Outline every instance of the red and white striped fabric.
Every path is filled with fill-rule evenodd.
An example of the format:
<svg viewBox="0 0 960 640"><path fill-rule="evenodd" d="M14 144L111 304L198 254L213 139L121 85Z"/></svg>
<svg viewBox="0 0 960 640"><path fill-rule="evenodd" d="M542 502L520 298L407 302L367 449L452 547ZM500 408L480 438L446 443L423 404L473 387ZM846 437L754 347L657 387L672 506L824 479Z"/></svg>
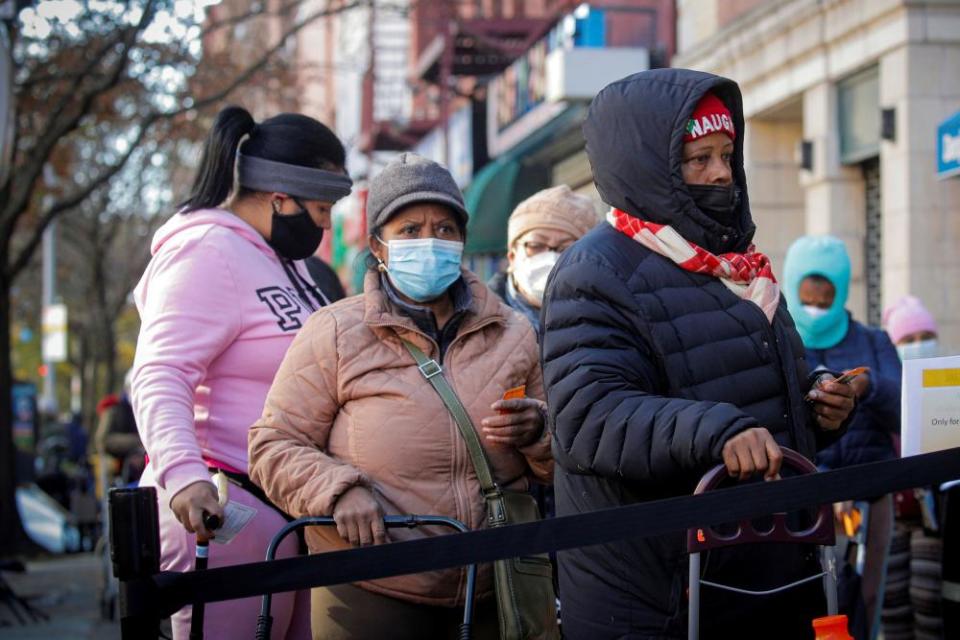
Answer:
<svg viewBox="0 0 960 640"><path fill-rule="evenodd" d="M716 255L686 240L671 227L641 220L617 209L611 209L607 216L607 222L619 231L632 238L652 251L669 259L685 270L714 276L741 298L749 300L759 306L771 323L779 303L780 291L768 257L754 250L753 244L746 253L729 253Z"/></svg>

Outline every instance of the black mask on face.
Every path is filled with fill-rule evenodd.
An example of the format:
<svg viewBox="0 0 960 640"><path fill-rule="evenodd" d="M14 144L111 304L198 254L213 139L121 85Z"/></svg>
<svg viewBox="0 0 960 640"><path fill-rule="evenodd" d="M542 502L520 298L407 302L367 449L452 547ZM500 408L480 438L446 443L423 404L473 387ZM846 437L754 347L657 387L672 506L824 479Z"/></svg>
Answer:
<svg viewBox="0 0 960 640"><path fill-rule="evenodd" d="M306 208L298 199L294 198L294 202L300 207L300 212L288 215L279 213L279 206L275 203L272 221L271 234L268 244L282 257L293 260L299 260L304 259L314 254L319 246L322 239L324 230L314 222Z"/></svg>
<svg viewBox="0 0 960 640"><path fill-rule="evenodd" d="M739 190L733 185L722 186L714 185L694 185L688 184L687 187L696 206L706 215L721 225L728 227L738 227L738 218Z"/></svg>

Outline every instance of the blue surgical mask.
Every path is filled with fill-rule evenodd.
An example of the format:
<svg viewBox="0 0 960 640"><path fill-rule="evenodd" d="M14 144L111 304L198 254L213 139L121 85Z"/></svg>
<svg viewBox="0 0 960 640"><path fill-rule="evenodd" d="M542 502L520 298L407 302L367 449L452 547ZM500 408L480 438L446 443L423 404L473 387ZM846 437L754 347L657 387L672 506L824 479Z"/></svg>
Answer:
<svg viewBox="0 0 960 640"><path fill-rule="evenodd" d="M897 350L902 360L929 358L935 357L939 354L938 341L935 339L928 339L915 342L898 345Z"/></svg>
<svg viewBox="0 0 960 640"><path fill-rule="evenodd" d="M418 302L426 302L439 298L460 276L461 262L464 245L460 242L429 238L425 239L379 241L387 245L389 253L386 271L394 287L407 297Z"/></svg>

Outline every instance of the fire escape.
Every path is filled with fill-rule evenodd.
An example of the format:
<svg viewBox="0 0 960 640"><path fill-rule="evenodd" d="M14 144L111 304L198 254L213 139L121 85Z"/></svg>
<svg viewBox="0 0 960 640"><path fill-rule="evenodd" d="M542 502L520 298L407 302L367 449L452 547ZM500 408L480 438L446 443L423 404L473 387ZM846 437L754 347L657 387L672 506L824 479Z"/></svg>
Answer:
<svg viewBox="0 0 960 640"><path fill-rule="evenodd" d="M446 126L457 98L475 98L478 86L475 80L501 72L547 33L557 16L578 4L570 0L547 0L542 3L542 16L525 16L523 0L466 3L444 0L438 2L421 3L410 9L412 27L416 32L414 40L419 50L413 65L407 68L409 80L416 94L414 100L421 108L414 107L410 119L380 118L374 107L378 101L377 65L371 64L364 81L361 148L366 152L408 150L433 129ZM513 14L505 18L507 4L513 8ZM378 52L377 48L373 42L371 51Z"/></svg>

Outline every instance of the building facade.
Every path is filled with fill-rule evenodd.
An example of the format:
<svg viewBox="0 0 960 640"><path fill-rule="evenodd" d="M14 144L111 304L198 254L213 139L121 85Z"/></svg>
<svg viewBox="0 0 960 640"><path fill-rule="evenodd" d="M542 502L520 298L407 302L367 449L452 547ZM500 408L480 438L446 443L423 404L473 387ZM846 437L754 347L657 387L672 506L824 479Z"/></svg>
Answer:
<svg viewBox="0 0 960 640"><path fill-rule="evenodd" d="M421 135L411 149L448 166L463 189L471 216L465 253L468 266L484 278L500 268L505 253L507 220L515 205L542 188L563 184L594 197L599 208L601 204L593 183L580 126L590 101L603 86L632 73L667 64L675 48L675 17L673 0L604 0L577 2L553 0L541 2L457 3L441 16L415 13L412 73L416 86L413 113ZM444 96L444 87L452 87L451 95Z"/></svg>
<svg viewBox="0 0 960 640"><path fill-rule="evenodd" d="M960 108L960 0L678 0L678 51L672 66L705 70L735 79L742 87L747 124L745 155L753 214L758 226L757 245L771 256L779 270L791 241L803 234L833 234L845 240L855 268L849 307L857 318L879 325L881 309L907 293L919 296L941 324L941 339L950 350L960 347L960 320L953 311L960 305L960 257L952 249L960 234L960 180L954 171L938 170L938 163L952 160L952 135L937 132Z"/></svg>

